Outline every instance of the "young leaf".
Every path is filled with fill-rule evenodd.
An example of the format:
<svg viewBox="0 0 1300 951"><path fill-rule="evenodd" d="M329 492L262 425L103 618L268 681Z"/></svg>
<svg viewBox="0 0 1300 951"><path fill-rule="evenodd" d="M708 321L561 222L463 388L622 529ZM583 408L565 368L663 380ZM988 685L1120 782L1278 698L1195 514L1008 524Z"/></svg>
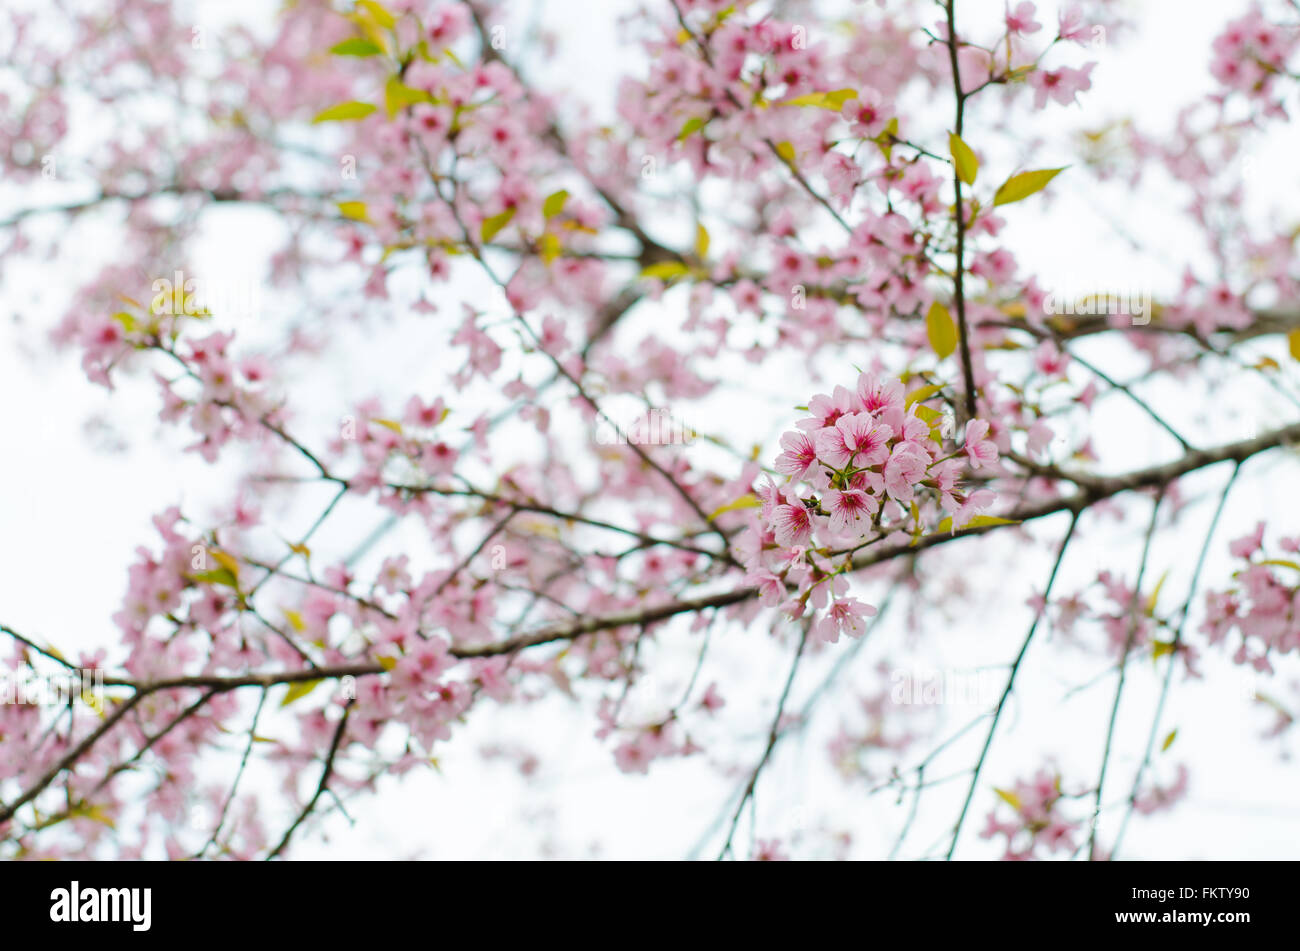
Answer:
<svg viewBox="0 0 1300 951"><path fill-rule="evenodd" d="M706 124L706 119L699 117L693 117L686 121L679 132L677 138L679 142L684 140L692 134L700 129Z"/></svg>
<svg viewBox="0 0 1300 951"><path fill-rule="evenodd" d="M720 507L710 514L709 518L710 522L719 516L728 512L744 509L760 507L762 503L753 493L748 493L735 500Z"/></svg>
<svg viewBox="0 0 1300 951"><path fill-rule="evenodd" d="M1289 352L1292 357L1300 362L1300 327L1289 332L1287 337Z"/></svg>
<svg viewBox="0 0 1300 951"><path fill-rule="evenodd" d="M560 190L551 194L544 200L543 207L543 215L548 220L557 216L562 212L569 195L568 190Z"/></svg>
<svg viewBox="0 0 1300 951"><path fill-rule="evenodd" d="M387 10L384 6L375 0L357 0L357 6L363 8L368 11L375 22L383 28L390 29L395 26L396 20L392 13Z"/></svg>
<svg viewBox="0 0 1300 951"><path fill-rule="evenodd" d="M950 133L949 138L950 150L959 179L967 185L974 185L979 166L978 159L968 145L956 133Z"/></svg>
<svg viewBox="0 0 1300 951"><path fill-rule="evenodd" d="M366 203L359 201L338 202L338 208L341 215L345 218L352 220L363 222L368 221Z"/></svg>
<svg viewBox="0 0 1300 951"><path fill-rule="evenodd" d="M857 98L858 94L856 90L846 88L832 91L813 93L782 101L779 105L819 107L838 112L849 99Z"/></svg>
<svg viewBox="0 0 1300 951"><path fill-rule="evenodd" d="M412 104L431 102L433 97L427 92L408 86L395 76L391 76L385 84L385 105L387 113L390 119L395 117L400 111Z"/></svg>
<svg viewBox="0 0 1300 951"><path fill-rule="evenodd" d="M940 359L945 359L955 351L958 340L957 329L946 307L936 299L930 306L926 319L927 334L932 347Z"/></svg>
<svg viewBox="0 0 1300 951"><path fill-rule="evenodd" d="M1156 607L1161 590L1169 574L1167 569L1162 575L1154 589L1149 597L1145 606L1145 612L1146 616L1150 617L1154 616L1154 612Z"/></svg>
<svg viewBox="0 0 1300 951"><path fill-rule="evenodd" d="M943 389L944 384L940 383L920 387L907 394L905 401L905 408L925 400L939 392Z"/></svg>
<svg viewBox="0 0 1300 951"><path fill-rule="evenodd" d="M675 261L667 261L650 265L643 269L640 276L644 278L653 278L663 280L669 280L673 278L683 276L689 273L689 269L685 264Z"/></svg>
<svg viewBox="0 0 1300 951"><path fill-rule="evenodd" d="M324 110L315 117L313 124L327 121L346 121L363 119L376 111L377 107L372 104L355 101L348 101Z"/></svg>
<svg viewBox="0 0 1300 951"><path fill-rule="evenodd" d="M237 579L227 568L219 568L210 571L194 573L187 576L190 580L200 583L222 585L237 589Z"/></svg>
<svg viewBox="0 0 1300 951"><path fill-rule="evenodd" d="M1046 186L1063 168L1028 171L1011 176L995 193L994 206L1015 202L1032 195Z"/></svg>
<svg viewBox="0 0 1300 951"><path fill-rule="evenodd" d="M352 38L337 44L330 48L329 52L338 55L360 57L367 57L380 54L384 51L373 42L362 38Z"/></svg>
<svg viewBox="0 0 1300 951"><path fill-rule="evenodd" d="M319 679L292 682L285 696L280 703L281 708L286 706L308 694L323 681Z"/></svg>
<svg viewBox="0 0 1300 951"><path fill-rule="evenodd" d="M514 217L516 210L512 205L500 213L484 220L481 225L480 232L481 240L485 242L489 241L499 233Z"/></svg>
<svg viewBox="0 0 1300 951"><path fill-rule="evenodd" d="M1018 524L1018 520L1007 519L995 516L981 515L976 515L961 527L963 531L970 529L1014 524ZM951 517L945 517L938 525L936 531L940 533L952 530L953 525Z"/></svg>
<svg viewBox="0 0 1300 951"><path fill-rule="evenodd" d="M1177 728L1175 728L1166 736L1162 744L1162 752L1168 750L1175 740L1178 732Z"/></svg>
<svg viewBox="0 0 1300 951"><path fill-rule="evenodd" d="M210 553L214 559L234 577L237 579L240 571L240 567L238 562L235 558L228 554L219 550L213 549Z"/></svg>
<svg viewBox="0 0 1300 951"><path fill-rule="evenodd" d="M996 787L994 787L994 791L999 797L1016 811L1020 811L1022 806L1021 802L1018 797L1014 792Z"/></svg>
<svg viewBox="0 0 1300 951"><path fill-rule="evenodd" d="M702 261L706 259L710 245L710 237L708 232L701 223L697 225L696 239L694 249L696 257Z"/></svg>

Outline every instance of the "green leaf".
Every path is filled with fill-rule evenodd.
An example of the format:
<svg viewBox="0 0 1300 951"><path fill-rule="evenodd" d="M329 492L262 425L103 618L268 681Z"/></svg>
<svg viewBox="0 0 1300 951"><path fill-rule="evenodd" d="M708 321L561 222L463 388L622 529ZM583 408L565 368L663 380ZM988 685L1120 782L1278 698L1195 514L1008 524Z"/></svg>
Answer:
<svg viewBox="0 0 1300 951"><path fill-rule="evenodd" d="M857 90L848 88L831 91L813 93L782 101L779 105L819 107L834 111L840 111L845 102L858 96Z"/></svg>
<svg viewBox="0 0 1300 951"><path fill-rule="evenodd" d="M562 212L570 193L566 190L560 190L551 194L544 200L543 207L543 215L548 220L557 216Z"/></svg>
<svg viewBox="0 0 1300 951"><path fill-rule="evenodd" d="M499 233L514 217L516 209L512 206L499 213L484 220L481 225L480 232L481 240L485 242L489 241Z"/></svg>
<svg viewBox="0 0 1300 951"><path fill-rule="evenodd" d="M1258 563L1262 565L1286 567L1300 571L1300 564L1295 561L1284 559L1265 559Z"/></svg>
<svg viewBox="0 0 1300 951"><path fill-rule="evenodd" d="M1162 744L1162 752L1168 750L1175 740L1178 732L1177 728L1175 728L1166 736Z"/></svg>
<svg viewBox="0 0 1300 951"><path fill-rule="evenodd" d="M702 261L706 259L710 245L710 236L708 232L702 224L697 224L696 239L694 248L695 256Z"/></svg>
<svg viewBox="0 0 1300 951"><path fill-rule="evenodd" d="M968 145L956 133L950 133L949 138L950 150L959 179L967 185L974 185L979 166L978 159Z"/></svg>
<svg viewBox="0 0 1300 951"><path fill-rule="evenodd" d="M135 318L128 312L122 311L114 314L112 318L121 324L125 332L130 333L137 329L138 324Z"/></svg>
<svg viewBox="0 0 1300 951"><path fill-rule="evenodd" d="M321 679L297 681L290 684L285 696L279 706L284 707L305 696L311 692L322 682Z"/></svg>
<svg viewBox="0 0 1300 951"><path fill-rule="evenodd" d="M1161 641L1157 640L1153 642L1153 660L1157 660L1163 656L1173 654L1176 646L1174 642L1170 641Z"/></svg>
<svg viewBox="0 0 1300 951"><path fill-rule="evenodd" d="M700 117L692 117L685 122L678 134L677 139L679 142L684 140L704 126L707 120Z"/></svg>
<svg viewBox="0 0 1300 951"><path fill-rule="evenodd" d="M115 821L107 813L101 805L86 806L83 804L69 814L69 818L86 818L100 823L112 829L116 829Z"/></svg>
<svg viewBox="0 0 1300 951"><path fill-rule="evenodd" d="M1300 327L1289 332L1287 336L1288 346L1289 352L1292 357L1300 362Z"/></svg>
<svg viewBox="0 0 1300 951"><path fill-rule="evenodd" d="M338 208L340 213L344 218L364 222L368 221L367 207L365 202L357 201L338 202Z"/></svg>
<svg viewBox="0 0 1300 951"><path fill-rule="evenodd" d="M732 511L760 507L762 503L753 493L748 493L735 500L720 507L710 514L709 520L712 521L721 515Z"/></svg>
<svg viewBox="0 0 1300 951"><path fill-rule="evenodd" d="M395 76L391 76L385 84L385 106L389 118L393 118L406 107L418 103L428 103L433 101L433 97L427 92L408 86Z"/></svg>
<svg viewBox="0 0 1300 951"><path fill-rule="evenodd" d="M1037 192L1046 186L1063 168L1028 171L1011 176L995 193L994 206L1006 204L1021 200Z"/></svg>
<svg viewBox="0 0 1300 951"><path fill-rule="evenodd" d="M362 38L352 38L337 44L328 51L336 55L360 57L367 57L380 54L384 51L373 42Z"/></svg>
<svg viewBox="0 0 1300 951"><path fill-rule="evenodd" d="M224 567L204 572L194 573L187 575L193 582L226 586L237 589L238 585L236 576Z"/></svg>
<svg viewBox="0 0 1300 951"><path fill-rule="evenodd" d="M1169 574L1167 569L1162 575L1147 601L1145 608L1145 613L1147 617L1153 617L1160 592Z"/></svg>
<svg viewBox="0 0 1300 951"><path fill-rule="evenodd" d="M348 101L326 109L316 116L312 123L318 123L328 121L346 121L363 119L376 111L377 107L372 104L356 101Z"/></svg>
<svg viewBox="0 0 1300 951"><path fill-rule="evenodd" d="M644 278L651 278L663 280L669 280L689 274L689 269L684 263L676 261L667 261L650 265L643 269L640 276Z"/></svg>
<svg viewBox="0 0 1300 951"><path fill-rule="evenodd" d="M1001 799L1018 812L1022 809L1022 805L1018 797L1014 792L996 787L994 787L994 791Z"/></svg>
<svg viewBox="0 0 1300 951"><path fill-rule="evenodd" d="M893 140L897 135L899 128L899 122L896 116L890 120L886 127L874 140L880 148L887 161L891 160L892 152Z"/></svg>
<svg viewBox="0 0 1300 951"><path fill-rule="evenodd" d="M963 526L962 530L990 527L1002 525L1019 524L1019 520L1007 519L995 516L977 515ZM936 530L940 533L952 530L952 517L947 517L940 522Z"/></svg>
<svg viewBox="0 0 1300 951"><path fill-rule="evenodd" d="M556 235L548 231L541 238L539 244L539 255L544 264L548 266L561 255L563 248L559 239Z"/></svg>
<svg viewBox="0 0 1300 951"><path fill-rule="evenodd" d="M957 329L947 309L940 301L936 300L930 306L926 319L927 336L932 347L940 359L945 359L953 353L958 343Z"/></svg>
<svg viewBox="0 0 1300 951"><path fill-rule="evenodd" d="M777 154L788 163L793 164L796 158L796 152L795 148L791 142L787 140L776 143L775 148Z"/></svg>
<svg viewBox="0 0 1300 951"><path fill-rule="evenodd" d="M945 384L940 383L921 387L908 394L905 399L905 408L921 402L927 399L942 390Z"/></svg>
<svg viewBox="0 0 1300 951"><path fill-rule="evenodd" d="M376 23L384 28L391 29L395 26L396 18L381 4L375 0L357 0L357 6L368 11Z"/></svg>

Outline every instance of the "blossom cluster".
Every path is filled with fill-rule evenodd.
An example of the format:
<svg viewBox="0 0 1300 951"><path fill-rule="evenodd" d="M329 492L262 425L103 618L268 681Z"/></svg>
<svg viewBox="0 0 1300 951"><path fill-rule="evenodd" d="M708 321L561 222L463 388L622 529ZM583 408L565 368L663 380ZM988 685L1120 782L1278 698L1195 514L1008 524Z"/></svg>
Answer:
<svg viewBox="0 0 1300 951"><path fill-rule="evenodd" d="M782 485L768 480L756 490L761 506L756 541L745 550L750 582L759 586L764 603L778 604L793 617L803 616L809 601L821 615L814 626L820 639L834 643L841 633L859 637L876 608L847 595L848 582L843 573L852 567L852 554L868 545L895 535L900 541L920 536L940 510L949 513L944 526L955 532L991 506L997 495L990 489L963 490L959 482L968 464L971 469L994 468L999 458L986 421L977 418L966 425L964 446L945 449L940 413L927 407L928 422L918 411L919 400L907 401L902 381L862 372L853 391L839 384L830 395L818 394L808 403L809 415L781 437L783 451L775 461L775 471L787 477ZM795 593L786 598L788 586L795 586Z"/></svg>
<svg viewBox="0 0 1300 951"><path fill-rule="evenodd" d="M1011 810L1010 819L999 818L1000 809L996 808L988 814L980 837L986 839L1002 838L1005 848L1003 860L1025 860L1043 857L1047 854L1063 851L1068 854L1076 848L1075 836L1083 826L1082 820L1069 818L1059 807L1067 796L1063 791L1060 774L1041 768L1030 780L1017 780L1012 789L996 789L1000 802Z"/></svg>
<svg viewBox="0 0 1300 951"><path fill-rule="evenodd" d="M1205 599L1206 616L1201 628L1211 644L1223 643L1234 631L1241 638L1232 657L1236 663L1249 665L1259 672L1274 673L1270 654L1284 654L1300 650L1300 536L1281 537L1277 540L1278 556L1270 558L1264 550L1264 523L1260 522L1254 531L1229 543L1230 554L1243 563L1234 574L1236 585L1226 590L1208 592Z"/></svg>

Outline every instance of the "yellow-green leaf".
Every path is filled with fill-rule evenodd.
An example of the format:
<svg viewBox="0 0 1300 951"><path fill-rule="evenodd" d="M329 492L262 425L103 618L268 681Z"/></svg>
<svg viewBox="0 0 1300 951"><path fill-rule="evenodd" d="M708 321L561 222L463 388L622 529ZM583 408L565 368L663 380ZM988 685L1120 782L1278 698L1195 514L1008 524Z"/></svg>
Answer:
<svg viewBox="0 0 1300 951"><path fill-rule="evenodd" d="M1028 171L1011 176L995 193L994 202L995 207L1021 200L1037 192L1046 186L1063 168Z"/></svg>
<svg viewBox="0 0 1300 951"><path fill-rule="evenodd" d="M728 512L745 509L760 507L762 503L753 493L748 493L735 500L720 507L710 514L709 519L711 521Z"/></svg>
<svg viewBox="0 0 1300 951"><path fill-rule="evenodd" d="M677 140L682 141L701 128L706 124L706 119L699 117L692 117L685 122L678 134Z"/></svg>
<svg viewBox="0 0 1300 951"><path fill-rule="evenodd" d="M1300 327L1289 332L1287 337L1289 352L1294 359L1300 361Z"/></svg>
<svg viewBox="0 0 1300 951"><path fill-rule="evenodd" d="M689 269L684 263L676 261L667 261L650 265L643 269L640 276L644 278L650 278L664 280L668 280L689 274Z"/></svg>
<svg viewBox="0 0 1300 951"><path fill-rule="evenodd" d="M708 232L702 224L697 224L696 239L694 249L696 257L702 261L707 258L710 245L710 236Z"/></svg>
<svg viewBox="0 0 1300 951"><path fill-rule="evenodd" d="M303 617L298 611L290 609L282 609L282 613L296 632L302 632L306 626Z"/></svg>
<svg viewBox="0 0 1300 951"><path fill-rule="evenodd" d="M200 583L222 585L237 589L238 585L236 578L231 572L224 568L187 575L190 580Z"/></svg>
<svg viewBox="0 0 1300 951"><path fill-rule="evenodd" d="M857 90L847 88L835 90L808 94L783 101L779 105L819 107L839 112L842 108L845 102L858 96Z"/></svg>
<svg viewBox="0 0 1300 951"><path fill-rule="evenodd" d="M946 358L955 351L958 341L957 328L947 309L940 301L936 300L930 306L926 319L927 336L932 347L940 359Z"/></svg>
<svg viewBox="0 0 1300 951"><path fill-rule="evenodd" d="M1175 728L1166 736L1162 744L1162 751L1168 750L1175 740L1178 732L1177 728Z"/></svg>
<svg viewBox="0 0 1300 951"><path fill-rule="evenodd" d="M950 150L959 179L967 185L974 185L979 166L977 158L968 145L956 133L950 133L949 138Z"/></svg>
<svg viewBox="0 0 1300 951"><path fill-rule="evenodd" d="M925 400L939 392L943 389L944 384L940 383L920 387L908 394L905 399L905 408Z"/></svg>
<svg viewBox="0 0 1300 951"><path fill-rule="evenodd" d="M356 101L349 101L331 107L323 111L316 116L312 123L318 123L328 121L346 121L363 119L376 111L377 107L372 104Z"/></svg>
<svg viewBox="0 0 1300 951"><path fill-rule="evenodd" d="M558 237L551 232L547 232L541 237L539 246L540 256L544 264L549 266L562 252L562 246Z"/></svg>
<svg viewBox="0 0 1300 951"><path fill-rule="evenodd" d="M1171 641L1161 641L1157 640L1153 642L1153 660L1159 660L1160 657L1172 654L1175 649L1175 644Z"/></svg>
<svg viewBox="0 0 1300 951"><path fill-rule="evenodd" d="M384 51L376 44L368 40L360 38L351 38L335 45L328 51L336 55L360 57L367 57L380 54Z"/></svg>
<svg viewBox="0 0 1300 951"><path fill-rule="evenodd" d="M100 823L112 829L116 829L115 822L100 805L95 805L87 807L83 805L70 813L71 817L78 818L86 818Z"/></svg>
<svg viewBox="0 0 1300 951"><path fill-rule="evenodd" d="M368 213L366 203L361 201L347 201L338 203L338 208L341 215L345 218L363 222L368 221Z"/></svg>
<svg viewBox="0 0 1300 951"><path fill-rule="evenodd" d="M569 195L568 190L560 190L551 194L544 200L543 207L543 215L548 220L557 216L562 212Z"/></svg>
<svg viewBox="0 0 1300 951"><path fill-rule="evenodd" d="M790 141L786 140L777 143L775 146L776 153L784 160L788 163L794 163L796 156L796 149Z"/></svg>
<svg viewBox="0 0 1300 951"><path fill-rule="evenodd" d="M370 421L384 427L400 435L403 431L400 422L391 419L383 418L375 418Z"/></svg>
<svg viewBox="0 0 1300 951"><path fill-rule="evenodd" d="M480 232L481 240L485 242L492 240L514 217L516 209L512 206L499 213L484 220L481 225Z"/></svg>
<svg viewBox="0 0 1300 951"><path fill-rule="evenodd" d="M381 4L375 0L357 0L357 6L366 10L378 25L387 29L394 28L397 19Z"/></svg>
<svg viewBox="0 0 1300 951"><path fill-rule="evenodd" d="M233 577L238 578L240 567L238 562L235 558L228 554L219 550L213 549L210 553L217 562L224 568L229 571Z"/></svg>
<svg viewBox="0 0 1300 951"><path fill-rule="evenodd" d="M1007 519L995 516L981 515L976 515L963 525L962 530L990 527L1002 525L1019 524L1019 520ZM937 531L941 533L952 529L952 517L946 517L938 524Z"/></svg>
<svg viewBox="0 0 1300 951"><path fill-rule="evenodd" d="M279 706L284 707L305 696L317 687L322 681L318 679L297 681L290 684L285 696Z"/></svg>
<svg viewBox="0 0 1300 951"><path fill-rule="evenodd" d="M391 671L397 666L397 658L387 655L379 655L375 659L381 667L386 671Z"/></svg>
<svg viewBox="0 0 1300 951"><path fill-rule="evenodd" d="M1145 608L1145 614L1149 617L1153 616L1160 592L1168 576L1168 569L1162 575L1147 601Z"/></svg>
<svg viewBox="0 0 1300 951"><path fill-rule="evenodd" d="M1300 563L1291 560L1283 559L1265 559L1258 563L1262 565L1286 567L1300 571Z"/></svg>
<svg viewBox="0 0 1300 951"><path fill-rule="evenodd" d="M433 97L427 92L408 86L395 76L391 76L385 84L385 106L389 118L393 118L403 109L412 104L433 102Z"/></svg>
<svg viewBox="0 0 1300 951"><path fill-rule="evenodd" d="M1016 811L1020 811L1022 807L1021 802L1018 797L1014 792L996 787L994 787L994 791L999 797Z"/></svg>

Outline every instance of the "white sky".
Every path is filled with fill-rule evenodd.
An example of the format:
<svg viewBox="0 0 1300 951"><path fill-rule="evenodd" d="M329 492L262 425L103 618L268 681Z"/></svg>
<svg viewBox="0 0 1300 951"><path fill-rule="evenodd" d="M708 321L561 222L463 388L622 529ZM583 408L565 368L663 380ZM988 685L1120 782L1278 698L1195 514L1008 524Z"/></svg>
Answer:
<svg viewBox="0 0 1300 951"><path fill-rule="evenodd" d="M64 311L68 289L90 276L111 227L85 232L75 271L39 267L6 273L0 291L0 394L6 409L0 487L0 620L70 651L116 641L112 623L136 546L156 544L149 517L172 503L198 515L223 498L222 473L176 450L187 441L158 424L156 391L147 380L125 381L113 395L86 383L73 354L50 355L42 337ZM722 778L701 758L657 763L648 778L617 774L608 745L595 741L594 692L582 707L554 698L537 709L480 707L440 755L441 772L413 773L349 807L356 825L331 817L328 843L303 835L293 854L303 858L386 857L493 858L589 854L597 841L603 856L673 858L688 855L740 781ZM1295 763L1279 759L1277 744L1254 741L1269 719L1244 701L1251 678L1210 655L1208 683L1174 683L1164 722L1179 729L1176 745L1156 762L1182 759L1193 769L1190 799L1171 815L1133 822L1126 835L1128 858L1295 858L1300 835ZM1135 197L1068 173L1059 177L1053 204L1009 211L1008 243L1026 270L1059 268L1063 259L1116 282L1134 271L1158 291L1170 287L1193 249L1170 223L1165 196L1151 189ZM1114 687L1113 675L1063 701L1064 694L1103 672L1097 658L1034 646L982 777L958 855L988 856L990 847L976 838L996 786L1027 776L1045 753L1055 753L1068 779L1093 782ZM1050 138L1075 123L1130 113L1146 129L1167 129L1175 106L1208 86L1208 43L1231 4L1212 4L1214 16L1193 15L1180 0L1139 3L1141 40L1120 51L1104 49L1085 102L1034 128ZM789 838L805 830L808 855L826 854L812 831L825 823L855 832L855 857L884 855L906 814L889 792L873 797L839 782L829 768L824 739L853 705L844 694L824 707L803 738L787 741L767 770L758 795L759 836ZM1024 598L1043 585L1050 565L1041 558L1012 560L1016 545L1007 537L986 547L959 542L939 555L968 565L979 595L974 607L930 627L915 651L917 668L963 670L1010 661L1031 619ZM789 661L789 647L734 627L719 631L700 683L717 679L729 701L713 737L743 773L755 762ZM541 14L560 34L561 50L549 65L523 64L549 88L567 87L606 112L628 55L618 45L614 19L625 3L551 0ZM423 345L404 346L405 363L383 363L371 328L359 327L334 341L351 358L330 364L328 379L295 381L319 399L303 423L319 434L358 396L382 391L395 397L437 378ZM1195 414L1196 401L1172 385L1141 391L1199 444L1214 445L1295 416L1271 391L1247 387L1226 394L1211 418ZM202 263L224 274L256 272L277 237L265 217L244 208L212 211ZM1248 526L1265 516L1294 531L1296 462L1253 461L1224 515L1223 526ZM1181 529L1156 536L1147 577L1171 570L1163 598L1180 604L1225 468L1188 481L1204 498ZM1106 801L1123 797L1141 754L1160 678L1137 663L1126 691ZM1121 397L1104 402L1094 424L1104 466L1118 471L1171 457L1168 440L1150 438ZM1100 564L1133 575L1145 513L1118 532L1109 527L1072 551L1058 581L1060 593L1077 589ZM1296 210L1295 127L1257 153L1261 213ZM903 856L923 855L956 815L965 780L930 790ZM686 417L704 430L720 414L750 438L769 441L794 420L738 409L734 394ZM689 635L662 636L649 669L674 672L647 691L674 695L699 643ZM526 746L542 759L540 781L528 785L506 763L481 763L476 752L486 742ZM870 685L881 647L901 640L896 614L877 629L840 684ZM381 519L345 511L312 548L343 553ZM806 664L791 701L795 709L848 645L843 643ZM1106 216L1151 243L1178 266L1136 258L1117 241ZM773 374L745 386L764 395L775 415L810 395L794 384L773 390ZM1104 344L1087 352L1121 379L1140 367ZM1225 578L1227 534L1221 533L1204 574L1211 585ZM106 453L86 426L99 418L130 450ZM35 191L0 188L0 217L34 199ZM971 744L954 750L932 776L954 773L975 758ZM942 739L974 712L949 709ZM306 525L317 502L308 498L289 524ZM385 544L419 546L413 532L398 531ZM1058 538L1065 521L1055 518L1034 531ZM1002 5L982 0L958 8L986 13ZM288 817L267 815L272 831ZM931 748L922 742L907 763Z"/></svg>

